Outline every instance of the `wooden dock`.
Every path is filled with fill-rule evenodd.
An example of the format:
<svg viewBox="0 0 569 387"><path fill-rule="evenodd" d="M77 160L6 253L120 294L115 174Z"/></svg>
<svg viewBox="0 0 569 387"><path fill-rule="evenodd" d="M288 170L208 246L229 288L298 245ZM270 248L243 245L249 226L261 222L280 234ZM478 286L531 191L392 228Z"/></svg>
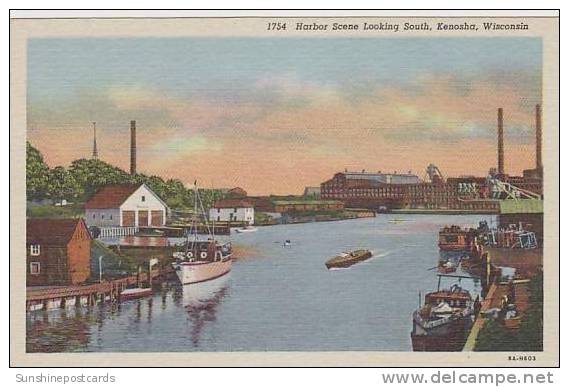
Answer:
<svg viewBox="0 0 569 387"><path fill-rule="evenodd" d="M93 305L104 302L116 302L120 301L120 293L129 286L141 283L148 282L148 273L141 273L141 274L95 284L64 286L42 287L31 287L26 290L26 311L49 310L71 307L93 306ZM159 270L153 270L150 275L151 281L164 274Z"/></svg>
<svg viewBox="0 0 569 387"><path fill-rule="evenodd" d="M198 224L194 226L198 234L207 234L211 231L216 235L230 235L231 231L231 228L240 228L249 225L247 222L228 222L212 222L208 225L202 224ZM187 231L192 227L191 223L177 222L178 223L173 223L167 226L157 227L153 227L151 226L141 229L141 231L156 232L162 232L164 236L171 237L184 237Z"/></svg>
<svg viewBox="0 0 569 387"><path fill-rule="evenodd" d="M485 312L491 309L500 307L504 295L507 294L509 285L508 283L493 283L490 287L487 295L482 304L479 315L474 323L470 333L464 346L463 351L474 351L476 346L476 342L479 334L488 320L482 316ZM529 305L529 293L528 288L529 280L518 280L514 282L516 297L515 303L519 314L519 318L508 320L512 322L504 326L509 329L518 329L520 320L524 317Z"/></svg>

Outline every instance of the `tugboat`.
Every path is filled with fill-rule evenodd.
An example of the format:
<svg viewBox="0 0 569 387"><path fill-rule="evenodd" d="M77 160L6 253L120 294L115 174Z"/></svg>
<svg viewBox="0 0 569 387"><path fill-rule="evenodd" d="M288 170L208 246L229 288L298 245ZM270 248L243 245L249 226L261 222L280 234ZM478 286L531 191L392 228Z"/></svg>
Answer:
<svg viewBox="0 0 569 387"><path fill-rule="evenodd" d="M423 306L413 312L413 327L411 336L413 351L461 351L465 343L475 318L476 312L479 308L479 302L478 298L474 301L468 291L456 284L448 289L438 290L436 292L426 293ZM441 276L439 274L439 285Z"/></svg>
<svg viewBox="0 0 569 387"><path fill-rule="evenodd" d="M438 245L441 250L464 251L470 251L473 247L477 233L476 229L464 229L459 226L453 225L449 227L443 227L439 232L439 240Z"/></svg>
<svg viewBox="0 0 569 387"><path fill-rule="evenodd" d="M370 250L355 250L355 251L343 253L327 261L325 264L328 269L335 268L346 268L351 266L357 263L368 259L372 257L372 254Z"/></svg>
<svg viewBox="0 0 569 387"><path fill-rule="evenodd" d="M195 200L194 207L194 214L198 214L198 203L202 212L203 218L208 235L207 239L203 240L199 240L198 235L198 228L194 217L191 225L186 235L185 251L180 251L173 254L175 261L172 265L182 285L202 282L212 280L220 277L230 272L232 265L232 258L231 243L218 243L213 232L214 228L210 227L203 206L196 183L194 183Z"/></svg>

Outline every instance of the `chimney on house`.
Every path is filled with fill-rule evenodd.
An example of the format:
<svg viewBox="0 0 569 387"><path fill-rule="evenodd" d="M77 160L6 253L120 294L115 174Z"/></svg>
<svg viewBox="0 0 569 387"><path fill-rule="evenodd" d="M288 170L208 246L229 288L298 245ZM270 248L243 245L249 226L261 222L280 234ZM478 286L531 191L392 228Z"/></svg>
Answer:
<svg viewBox="0 0 569 387"><path fill-rule="evenodd" d="M535 121L536 127L536 168L538 171L543 169L542 162L542 127L541 116L542 114L541 107L538 103L536 106L535 117L536 123Z"/></svg>
<svg viewBox="0 0 569 387"><path fill-rule="evenodd" d="M130 124L131 141L130 152L130 174L132 175L136 174L136 121L131 119Z"/></svg>
<svg viewBox="0 0 569 387"><path fill-rule="evenodd" d="M503 121L503 109L499 107L498 112L498 175L504 175L504 144Z"/></svg>

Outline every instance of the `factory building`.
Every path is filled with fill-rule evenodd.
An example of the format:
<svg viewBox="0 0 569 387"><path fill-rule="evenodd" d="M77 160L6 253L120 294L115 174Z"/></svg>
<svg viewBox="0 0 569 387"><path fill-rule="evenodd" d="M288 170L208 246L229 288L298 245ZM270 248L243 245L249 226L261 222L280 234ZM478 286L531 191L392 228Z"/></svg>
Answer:
<svg viewBox="0 0 569 387"><path fill-rule="evenodd" d="M420 180L417 175L409 174L385 174L380 172L374 173L370 173L365 171L359 172L345 172L336 173L333 178L321 184L321 198L324 200L339 200L344 202L346 207L359 208L375 208L384 206L390 208L402 206L408 191L408 186L420 184Z"/></svg>
<svg viewBox="0 0 569 387"><path fill-rule="evenodd" d="M417 176L410 173L406 174L388 173L350 172L346 171L337 173L330 179L321 184L321 198L325 200L340 200L349 208L367 208L376 210L384 207L388 209L399 208L412 208L474 210L498 212L500 207L494 190L493 181L497 180L541 196L543 191L542 185L541 132L541 107L537 104L535 117L536 140L536 168L523 171L523 176L508 176L504 160L504 117L502 108L498 108L497 121L497 170L493 167L487 177L466 176L462 177L450 177L445 180L437 167L432 164L427 167L428 180L423 181Z"/></svg>

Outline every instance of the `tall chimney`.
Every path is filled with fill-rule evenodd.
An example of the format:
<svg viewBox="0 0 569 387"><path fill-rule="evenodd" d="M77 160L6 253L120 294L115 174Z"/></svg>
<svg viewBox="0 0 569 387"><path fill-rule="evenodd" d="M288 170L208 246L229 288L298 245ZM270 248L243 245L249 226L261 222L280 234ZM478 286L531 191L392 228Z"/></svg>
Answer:
<svg viewBox="0 0 569 387"><path fill-rule="evenodd" d="M536 106L535 116L536 122L535 121L536 127L536 169L540 170L543 168L542 163L542 126L541 117L542 113L541 111L541 107L538 103Z"/></svg>
<svg viewBox="0 0 569 387"><path fill-rule="evenodd" d="M131 119L130 124L131 139L130 156L130 174L132 175L136 174L136 121Z"/></svg>
<svg viewBox="0 0 569 387"><path fill-rule="evenodd" d="M499 107L498 112L498 175L504 175L504 149L503 126L503 109Z"/></svg>

